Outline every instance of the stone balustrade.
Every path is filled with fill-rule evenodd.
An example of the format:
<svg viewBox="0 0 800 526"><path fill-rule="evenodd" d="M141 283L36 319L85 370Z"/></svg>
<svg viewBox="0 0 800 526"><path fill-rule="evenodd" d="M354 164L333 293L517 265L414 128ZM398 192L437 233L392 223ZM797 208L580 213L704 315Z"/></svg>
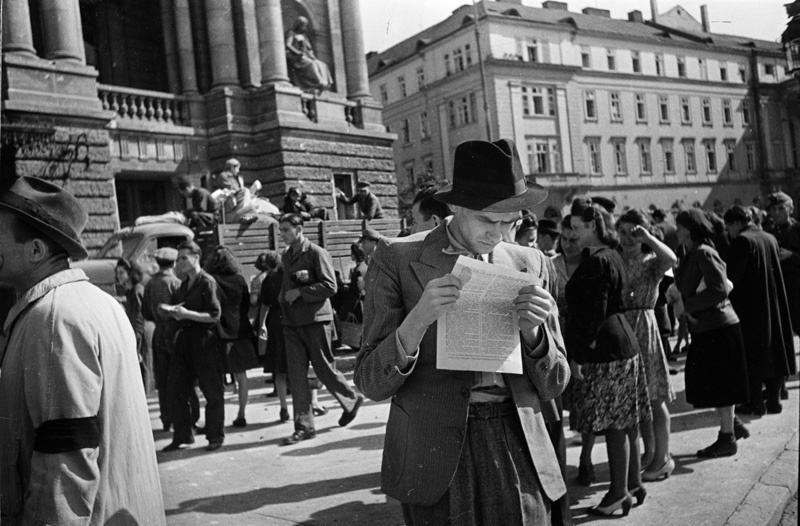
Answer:
<svg viewBox="0 0 800 526"><path fill-rule="evenodd" d="M98 96L101 101L103 109L114 111L122 121L138 121L143 123L164 124L170 124L178 126L185 126L189 124L188 105L185 97L168 93L135 89L124 87L98 84Z"/></svg>

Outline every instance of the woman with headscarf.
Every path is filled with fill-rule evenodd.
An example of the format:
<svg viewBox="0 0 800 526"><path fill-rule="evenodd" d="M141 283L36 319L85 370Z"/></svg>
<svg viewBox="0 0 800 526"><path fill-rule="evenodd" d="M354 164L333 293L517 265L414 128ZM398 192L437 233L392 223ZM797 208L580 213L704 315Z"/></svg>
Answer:
<svg viewBox="0 0 800 526"><path fill-rule="evenodd" d="M581 199L573 201L571 223L582 252L582 261L566 285L567 313L567 328L564 335L573 375L571 425L582 434L605 434L610 476L610 488L601 501L589 510L593 514L610 515L620 508L625 516L632 506L632 494L641 505L647 495L641 481L638 441L638 424L651 416L645 374L640 362L638 342L624 314L623 292L626 285L626 274L620 254L616 251L617 239L611 214L600 205Z"/></svg>
<svg viewBox="0 0 800 526"><path fill-rule="evenodd" d="M247 370L259 366L254 344L254 332L248 316L250 305L250 296L247 283L241 272L241 265L228 247L218 247L212 255L207 270L214 278L217 283L221 307L221 314L218 326L218 333L224 349L228 370L233 376L238 386L238 414L232 425L236 427L246 427L245 411L248 400Z"/></svg>
<svg viewBox="0 0 800 526"><path fill-rule="evenodd" d="M725 265L714 246L715 227L702 210L690 209L679 213L676 219L678 241L688 250L681 260L676 277L676 285L681 294L685 315L692 338L686 361L685 377L687 401L696 408L715 408L720 420L720 431L716 442L697 452L697 456L714 458L735 455L737 451L736 439L749 437L748 429L734 416L734 405L748 401L749 395L744 346L738 318L728 298L730 288Z"/></svg>
<svg viewBox="0 0 800 526"><path fill-rule="evenodd" d="M659 286L665 273L677 263L677 258L667 245L658 240L651 230L651 225L644 212L637 209L630 209L617 220L616 227L620 240L620 251L629 281L625 291L626 316L639 341L641 362L646 375L648 391L654 419L641 421L640 428L644 444L643 466L644 470L642 477L645 481L653 481L663 477L669 477L674 469L675 463L669 452L670 417L666 404L676 398L670 383L667 362L656 317L655 308L659 292Z"/></svg>

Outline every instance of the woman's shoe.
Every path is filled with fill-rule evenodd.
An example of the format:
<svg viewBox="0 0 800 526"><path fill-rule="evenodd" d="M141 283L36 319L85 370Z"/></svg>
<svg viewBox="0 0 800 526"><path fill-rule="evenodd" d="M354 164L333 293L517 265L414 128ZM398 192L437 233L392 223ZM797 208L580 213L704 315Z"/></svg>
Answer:
<svg viewBox="0 0 800 526"><path fill-rule="evenodd" d="M238 417L232 422L232 426L236 427L245 428L247 425L246 419L243 417Z"/></svg>
<svg viewBox="0 0 800 526"><path fill-rule="evenodd" d="M750 437L750 433L746 426L736 417L735 417L733 429L734 439L737 440L742 439L746 439Z"/></svg>
<svg viewBox="0 0 800 526"><path fill-rule="evenodd" d="M642 474L642 480L648 482L658 481L661 477L668 478L674 470L676 466L674 459L670 456L663 466L657 470L653 471L649 471L645 470Z"/></svg>
<svg viewBox="0 0 800 526"><path fill-rule="evenodd" d="M629 493L630 493L632 497L635 497L637 502L637 506L642 505L644 502L647 495L646 488L642 485L638 487L633 489L629 489Z"/></svg>
<svg viewBox="0 0 800 526"><path fill-rule="evenodd" d="M322 416L327 414L328 413L328 409L326 407L322 406L314 406L316 407L312 407L312 409L314 416Z"/></svg>
<svg viewBox="0 0 800 526"><path fill-rule="evenodd" d="M281 422L285 422L289 420L290 418L287 408L281 408L280 411L280 420Z"/></svg>
<svg viewBox="0 0 800 526"><path fill-rule="evenodd" d="M580 464L578 474L577 481L580 485L588 487L592 485L595 481L595 475L594 470L592 464Z"/></svg>
<svg viewBox="0 0 800 526"><path fill-rule="evenodd" d="M627 516L632 506L632 498L630 494L627 494L620 499L605 506L602 504L607 500L607 495L602 499L600 503L588 509L588 513L593 515L610 516L616 511L622 509L622 516Z"/></svg>
<svg viewBox="0 0 800 526"><path fill-rule="evenodd" d="M717 441L710 446L697 452L697 457L708 458L716 458L736 455L738 449L733 433L724 433L720 432Z"/></svg>

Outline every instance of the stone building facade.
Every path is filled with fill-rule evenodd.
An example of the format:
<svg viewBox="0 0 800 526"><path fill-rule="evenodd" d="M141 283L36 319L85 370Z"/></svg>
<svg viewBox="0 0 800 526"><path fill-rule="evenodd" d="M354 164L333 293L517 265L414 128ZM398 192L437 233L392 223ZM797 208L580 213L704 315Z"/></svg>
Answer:
<svg viewBox="0 0 800 526"><path fill-rule="evenodd" d="M396 214L397 204L391 134L382 126L380 107L370 96L358 0L2 0L3 45L2 125L2 178L13 174L42 176L59 182L84 201L92 212L84 238L89 249L97 249L114 230L132 223L136 216L180 209L185 205L173 185L177 175L187 174L202 182L209 174L223 170L226 159L236 157L242 164L242 174L248 183L258 179L264 187L261 193L279 207L288 187L299 187L319 206L327 207L340 217L355 213L336 204L335 188L352 193L358 181L368 181L389 215ZM285 46L287 32L301 16L309 20L308 38L318 59L328 64L334 84L327 90L303 90L290 83Z"/></svg>
<svg viewBox="0 0 800 526"><path fill-rule="evenodd" d="M668 208L677 201L688 207L697 201L710 209L716 201L726 207L737 201L748 204L777 188L798 194L798 153L800 146L796 99L786 91L797 81L786 77L780 44L711 32L706 11L699 22L680 6L659 14L655 0L651 18L633 10L627 20L612 19L608 10L593 7L573 13L566 2L544 1L541 8L525 5L519 0L483 1L457 8L450 17L382 52L367 55L373 96L384 105L384 123L399 136L394 149L401 196L423 177L450 178L453 148L463 140L507 137L516 141L527 175L551 190L546 204L560 211L575 194L591 193L612 197L619 205L646 208L651 204Z"/></svg>

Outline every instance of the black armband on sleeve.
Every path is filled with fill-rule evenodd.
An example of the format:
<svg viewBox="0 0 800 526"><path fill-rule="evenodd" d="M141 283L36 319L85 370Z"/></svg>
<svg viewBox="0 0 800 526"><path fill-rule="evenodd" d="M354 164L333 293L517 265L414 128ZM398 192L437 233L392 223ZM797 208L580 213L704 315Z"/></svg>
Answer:
<svg viewBox="0 0 800 526"><path fill-rule="evenodd" d="M63 453L86 448L98 448L100 441L100 429L98 416L69 419L59 419L46 421L35 430L34 450L41 453L52 454Z"/></svg>

